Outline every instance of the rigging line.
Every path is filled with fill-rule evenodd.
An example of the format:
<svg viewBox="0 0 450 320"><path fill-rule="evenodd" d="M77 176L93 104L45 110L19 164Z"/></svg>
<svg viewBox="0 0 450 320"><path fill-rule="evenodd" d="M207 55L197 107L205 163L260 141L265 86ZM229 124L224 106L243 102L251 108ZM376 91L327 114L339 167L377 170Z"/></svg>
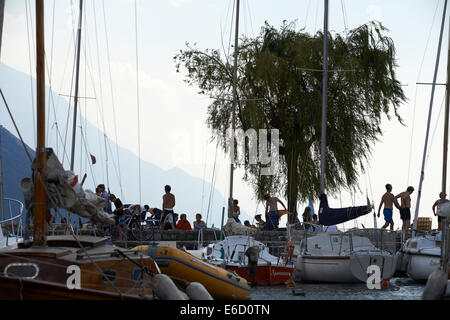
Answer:
<svg viewBox="0 0 450 320"><path fill-rule="evenodd" d="M104 0L102 0L103 18L105 34L106 48L107 53L108 65L110 84L111 97L112 107L113 119L115 136L116 146L116 154L117 158L118 168L119 181L121 181L121 170L119 153L118 142L119 142L118 137L116 110L114 100L114 94L112 78L111 65L110 53L108 35L105 9ZM123 193L122 186L120 183L120 188L121 196L123 199Z"/></svg>
<svg viewBox="0 0 450 320"><path fill-rule="evenodd" d="M65 79L70 52L72 51L71 48L71 41L68 42L69 45L66 51L67 51L65 62L64 66L63 73L60 86L58 92L61 92L63 87L63 84ZM58 109L61 99L58 98L57 100L56 107L53 102L52 106L53 106L54 123L58 123L56 112L56 109ZM61 137L61 144L63 144L62 139ZM57 153L59 156L59 151ZM59 127L57 127L58 129L59 131ZM57 148L58 150L58 146L57 144ZM57 138L56 141L57 143Z"/></svg>
<svg viewBox="0 0 450 320"><path fill-rule="evenodd" d="M250 8L250 1L252 0L246 0L248 1L244 1L244 4L248 5L247 6L248 16L249 14L250 28L253 35L254 30L253 27L252 16Z"/></svg>
<svg viewBox="0 0 450 320"><path fill-rule="evenodd" d="M344 0L341 0L341 7L343 18L344 26L344 30L347 34L348 27L347 26L347 19L345 9Z"/></svg>
<svg viewBox="0 0 450 320"><path fill-rule="evenodd" d="M30 31L29 20L30 18L31 29L31 33L33 33L32 21L31 12L29 14L29 10L28 8L29 4L29 0L25 0L26 17L27 34L28 54L29 61L30 75L30 86L32 102L31 104L33 120L34 145L35 144L36 146L36 127L35 110L35 106L33 79L33 70L31 54L32 50L31 51L30 38L31 38L33 43L33 49L34 47L33 37L31 37L30 36Z"/></svg>
<svg viewBox="0 0 450 320"><path fill-rule="evenodd" d="M54 45L53 47L54 41L54 32L55 12L55 1L57 0L53 0L53 4L52 25L51 41L50 58L50 71L48 71L49 86L48 95L50 97L52 97L51 91L52 89L52 82L51 82L53 66L53 53ZM46 112L47 118L47 126L45 127L49 128L50 127L49 122L50 124L50 112ZM47 110L50 110L50 106L51 102L49 98L48 103ZM46 139L47 143L46 144L48 145L49 136L51 135L47 134ZM47 59L46 59L45 59L47 67L48 69L48 64ZM46 54L45 57L46 58Z"/></svg>
<svg viewBox="0 0 450 320"><path fill-rule="evenodd" d="M205 143L203 144L204 150L204 162L203 179L202 190L201 207L201 214L203 211L204 199L204 195L205 177L206 173L207 159L207 150L208 144L206 140L206 146L205 148ZM207 132L207 129L206 130Z"/></svg>
<svg viewBox="0 0 450 320"><path fill-rule="evenodd" d="M110 186L109 184L108 155L106 144L107 142L106 127L104 117L104 110L103 106L104 102L103 97L102 78L100 58L100 54L98 36L96 12L95 5L95 1L92 2L93 6L94 24L95 30L96 48L98 68L99 80L99 84L100 92L99 90L100 98L100 102L99 104L101 109L103 132L105 151L105 165L107 185L108 191Z"/></svg>
<svg viewBox="0 0 450 320"><path fill-rule="evenodd" d="M215 180L215 174L217 158L217 152L219 148L217 142L215 154L215 158L213 168L211 181L210 192L208 203L207 215L206 219L206 223L208 223L209 215L211 204L211 200L214 193Z"/></svg>
<svg viewBox="0 0 450 320"><path fill-rule="evenodd" d="M82 143L85 147L85 151L87 155L90 155L88 143L87 144L87 139L85 138L86 132L87 131L83 131L83 127L81 127L81 135L80 135L82 139ZM95 175L93 169L92 164L89 160L88 162L92 177L92 181L94 182L94 186L96 186L97 185Z"/></svg>
<svg viewBox="0 0 450 320"><path fill-rule="evenodd" d="M417 97L418 85L416 84L415 89L414 99L413 114L413 118L411 132L410 147L409 154L407 182L406 184L409 185L409 181L411 164L411 159L413 140L415 123L416 105L417 101ZM439 6L439 2L438 0L436 7L430 28L425 48L419 70L416 83L418 82L421 74L423 65L425 58L426 53L429 43L431 37L431 33L434 25L438 7Z"/></svg>
<svg viewBox="0 0 450 320"><path fill-rule="evenodd" d="M72 31L74 46L74 51L73 49L74 56L72 70L72 75L70 87L70 96L73 96L72 92L74 83L76 64L76 54L75 54L77 43L77 38L75 34L75 30L73 27L76 26L76 22L77 20L75 16L75 12L73 11L77 10L73 3L73 1L71 0L71 8L72 26ZM70 113L71 105L71 99L69 99L69 106L66 119L65 135L63 147L65 153L66 152L67 142L67 138L69 127L69 120L71 112ZM63 157L62 165L64 165L64 159ZM70 166L70 161L69 164Z"/></svg>
<svg viewBox="0 0 450 320"><path fill-rule="evenodd" d="M305 16L305 22L304 29L306 29L307 25L307 23L309 12L311 1L312 0L309 0L308 3L308 4Z"/></svg>
<svg viewBox="0 0 450 320"><path fill-rule="evenodd" d="M316 10L315 23L314 30L313 34L315 34L317 30L317 21L318 13L319 5L319 1L316 1Z"/></svg>
<svg viewBox="0 0 450 320"><path fill-rule="evenodd" d="M0 87L0 93L2 97L4 103L6 107L14 126L21 142L23 146L28 158L30 161L31 162L33 161L31 156L21 135L13 116L6 100L3 93L2 89Z"/></svg>
<svg viewBox="0 0 450 320"><path fill-rule="evenodd" d="M430 156L435 135L437 128L439 124L439 121L437 121L436 122L431 139L429 149L428 147L427 161ZM445 96L444 94L441 104L437 117L438 120L440 119L440 115L444 105L445 100Z"/></svg>
<svg viewBox="0 0 450 320"><path fill-rule="evenodd" d="M109 151L111 155L114 170L116 174L117 180L118 178L119 187L122 193L122 183L121 178L119 174L119 172L114 160L113 156L113 152L110 144L108 139L108 143Z"/></svg>
<svg viewBox="0 0 450 320"><path fill-rule="evenodd" d="M233 3L231 19L230 29L229 38L228 50L227 57L231 56L230 55L231 44L233 32L233 18L235 13L236 1L233 1ZM228 58L227 59L228 61Z"/></svg>
<svg viewBox="0 0 450 320"><path fill-rule="evenodd" d="M135 24L135 47L136 69L136 82L137 108L137 112L138 140L138 156L139 164L138 168L139 176L138 174L139 184L139 204L141 204L141 164L140 131L140 120L139 89L139 70L138 47L138 33L137 10L137 0L134 0L134 4Z"/></svg>

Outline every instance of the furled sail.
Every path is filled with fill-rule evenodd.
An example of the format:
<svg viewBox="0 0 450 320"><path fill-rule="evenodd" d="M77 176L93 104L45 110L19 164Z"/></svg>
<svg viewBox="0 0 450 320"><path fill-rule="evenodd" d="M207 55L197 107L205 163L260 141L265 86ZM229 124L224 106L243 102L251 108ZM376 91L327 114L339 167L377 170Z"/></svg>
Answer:
<svg viewBox="0 0 450 320"><path fill-rule="evenodd" d="M46 176L48 197L49 199L48 208L61 208L74 213L82 217L87 218L94 224L102 224L114 222L103 209L106 200L97 196L92 190L83 190L82 186L78 183L78 177L71 171L65 170L51 148L47 148L47 160L45 172ZM27 209L32 208L34 192L34 181L30 178L24 178L21 182L21 187L26 205ZM32 165L33 177L37 169L36 164L34 160Z"/></svg>
<svg viewBox="0 0 450 320"><path fill-rule="evenodd" d="M342 208L329 208L327 197L324 193L320 195L319 219L319 223L322 225L329 226L338 224L354 219L358 217L369 213L372 209L370 205L352 207Z"/></svg>

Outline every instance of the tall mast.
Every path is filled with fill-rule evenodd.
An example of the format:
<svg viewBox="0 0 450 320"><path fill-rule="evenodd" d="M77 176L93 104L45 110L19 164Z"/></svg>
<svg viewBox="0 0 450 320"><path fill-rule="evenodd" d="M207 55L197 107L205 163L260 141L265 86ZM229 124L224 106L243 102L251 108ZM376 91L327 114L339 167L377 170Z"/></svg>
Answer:
<svg viewBox="0 0 450 320"><path fill-rule="evenodd" d="M326 156L325 158L326 150L326 133L327 111L327 102L328 80L328 22L328 0L324 0L324 13L323 50L323 77L322 100L322 118L321 141L321 171L320 190L321 194L325 194L325 166Z"/></svg>
<svg viewBox="0 0 450 320"><path fill-rule="evenodd" d="M33 230L34 234L34 245L42 246L46 245L46 215L48 211L48 199L45 187L46 147L45 144L45 66L44 53L45 49L44 44L44 0L36 0L36 63L37 85L37 143L36 154L37 168L34 179L35 184L34 195L34 204L33 206L34 220Z"/></svg>
<svg viewBox="0 0 450 320"><path fill-rule="evenodd" d="M5 0L0 0L0 58L1 56L1 48L2 40L3 30L4 14Z"/></svg>
<svg viewBox="0 0 450 320"><path fill-rule="evenodd" d="M439 62L441 47L444 28L446 14L447 0L445 0L442 19L438 48L433 79L432 89L429 108L428 119L425 141L423 156L419 186L418 190L417 201L415 210L415 214L413 226L413 233L415 234L417 226L417 221L421 196L423 179L424 179L424 168L425 164L429 133L434 95L436 84L437 75L439 66ZM445 183L443 180L443 187Z"/></svg>
<svg viewBox="0 0 450 320"><path fill-rule="evenodd" d="M83 0L79 0L79 17L77 35L77 51L76 72L75 87L74 106L73 129L72 140L71 161L70 166L70 170L73 171L74 169L75 147L76 129L76 124L78 104L78 99L79 77L80 51L81 43L81 36L82 16Z"/></svg>
<svg viewBox="0 0 450 320"><path fill-rule="evenodd" d="M447 74L445 108L444 136L443 149L443 164L442 187L442 195L446 194L447 167L448 149L448 142L449 120L449 114L450 92L449 88L450 80L450 20L449 20L448 43ZM447 274L448 266L448 257L449 251L448 244L448 233L449 231L447 227L448 223L448 219L444 218L444 223L441 223L442 232L441 237L442 238L441 245L441 267L445 274ZM442 196L442 200L444 200L446 196Z"/></svg>
<svg viewBox="0 0 450 320"><path fill-rule="evenodd" d="M234 62L233 75L233 96L232 119L232 132L231 143L234 144L235 117L235 113L237 102L237 72L238 50L238 43L239 21L239 12L240 0L236 0L236 15L235 38ZM234 153L230 155L231 164L230 165L230 191L229 200L228 217L231 218L233 211L233 184L234 162ZM229 149L234 152L234 148Z"/></svg>

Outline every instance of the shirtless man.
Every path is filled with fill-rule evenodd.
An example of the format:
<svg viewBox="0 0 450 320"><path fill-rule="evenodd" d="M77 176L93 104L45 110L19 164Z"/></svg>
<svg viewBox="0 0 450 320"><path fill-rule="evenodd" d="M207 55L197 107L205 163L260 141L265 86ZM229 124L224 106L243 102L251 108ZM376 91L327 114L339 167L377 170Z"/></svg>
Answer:
<svg viewBox="0 0 450 320"><path fill-rule="evenodd" d="M448 198L447 200L446 197L447 196L445 193L441 192L439 196L440 198L433 204L432 209L434 215L436 216L437 214L436 207L439 207L441 203L449 202ZM442 226L442 221L445 221L445 218L440 216L438 216L438 230L441 230Z"/></svg>
<svg viewBox="0 0 450 320"><path fill-rule="evenodd" d="M411 200L410 195L413 193L414 189L412 186L409 186L406 191L403 192L395 196L395 204L397 208L400 207L400 216L403 222L402 229L404 231L408 230L410 228L410 224L411 214L410 216ZM401 205L398 205L397 199L400 198L401 200Z"/></svg>
<svg viewBox="0 0 450 320"><path fill-rule="evenodd" d="M387 228L387 226L390 226L390 230L393 231L394 225L393 219L392 218L393 210L393 206L395 203L395 198L393 194L391 193L392 189L392 185L390 184L386 184L385 188L387 189L386 193L382 196L379 207L377 216L380 217L380 211L384 203L383 216L384 214L385 223L382 228L383 229Z"/></svg>
<svg viewBox="0 0 450 320"><path fill-rule="evenodd" d="M278 211L278 202L283 206L286 211L286 207L282 201L276 197L272 197L268 194L264 196L264 200L266 200L266 207L265 211L266 217L266 226L267 230L277 229L278 227L279 212Z"/></svg>
<svg viewBox="0 0 450 320"><path fill-rule="evenodd" d="M175 197L174 195L170 193L171 189L170 185L166 185L165 188L165 193L162 198L163 198L163 205L162 203L163 213L161 219L161 225L163 229L163 230L170 229L170 227L173 231L175 228L173 217L174 212L173 209L175 205Z"/></svg>

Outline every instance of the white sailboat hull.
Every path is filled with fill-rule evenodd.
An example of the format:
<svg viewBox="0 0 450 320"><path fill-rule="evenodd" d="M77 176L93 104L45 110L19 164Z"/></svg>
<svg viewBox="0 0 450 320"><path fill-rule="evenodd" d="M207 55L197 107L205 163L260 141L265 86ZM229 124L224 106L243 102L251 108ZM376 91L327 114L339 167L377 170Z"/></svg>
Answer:
<svg viewBox="0 0 450 320"><path fill-rule="evenodd" d="M411 254L407 269L407 275L414 280L420 282L425 282L428 278L431 273L439 266L440 262L440 256L427 255L423 254Z"/></svg>
<svg viewBox="0 0 450 320"><path fill-rule="evenodd" d="M350 267L350 256L303 256L299 255L297 259L296 268L294 274L294 280L298 282L318 282L341 283L351 283L360 282L352 273Z"/></svg>
<svg viewBox="0 0 450 320"><path fill-rule="evenodd" d="M386 279L390 279L394 274L396 269L397 261L397 257L387 252L383 251L359 251L361 252L356 252L350 255L350 267L352 274L362 282L366 282L369 276L368 271L369 266L377 266L380 271L380 280Z"/></svg>

